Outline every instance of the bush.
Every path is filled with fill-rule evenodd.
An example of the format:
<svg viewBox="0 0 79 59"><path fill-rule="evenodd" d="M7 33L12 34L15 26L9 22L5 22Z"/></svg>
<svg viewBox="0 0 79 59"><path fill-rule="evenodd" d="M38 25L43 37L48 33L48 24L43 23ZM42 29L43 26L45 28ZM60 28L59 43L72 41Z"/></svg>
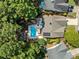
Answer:
<svg viewBox="0 0 79 59"><path fill-rule="evenodd" d="M79 33L75 31L75 27L73 26L68 26L65 33L65 40L72 46L76 48L79 48Z"/></svg>
<svg viewBox="0 0 79 59"><path fill-rule="evenodd" d="M67 16L69 14L65 12L64 11L63 16Z"/></svg>

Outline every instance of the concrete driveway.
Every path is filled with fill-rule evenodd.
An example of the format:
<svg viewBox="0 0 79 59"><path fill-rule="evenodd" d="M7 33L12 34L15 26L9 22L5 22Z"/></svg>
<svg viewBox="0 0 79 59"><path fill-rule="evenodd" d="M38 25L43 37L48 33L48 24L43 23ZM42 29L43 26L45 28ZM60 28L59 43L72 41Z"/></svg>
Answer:
<svg viewBox="0 0 79 59"><path fill-rule="evenodd" d="M75 18L71 19L73 18L66 18L67 21L68 19L67 25L77 25L78 23L78 19L77 18L73 19Z"/></svg>
<svg viewBox="0 0 79 59"><path fill-rule="evenodd" d="M76 18L66 18L66 20L68 20L67 24L70 25L78 25L78 19L79 15L78 10L79 10L79 6L74 6L73 12L76 12L77 13Z"/></svg>

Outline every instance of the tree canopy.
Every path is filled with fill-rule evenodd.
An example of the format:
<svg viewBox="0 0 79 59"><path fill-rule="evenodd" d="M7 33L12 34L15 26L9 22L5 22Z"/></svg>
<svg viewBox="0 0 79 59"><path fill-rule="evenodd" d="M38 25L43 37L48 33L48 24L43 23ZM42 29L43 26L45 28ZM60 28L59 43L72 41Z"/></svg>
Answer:
<svg viewBox="0 0 79 59"><path fill-rule="evenodd" d="M40 10L36 7L34 5L32 1L33 0L0 0L0 59L41 59L45 56L44 52L45 54L44 44L45 46L46 42L44 39L37 40L36 42L30 42L28 43L22 40L19 40L22 38L17 39L16 34L16 30L19 29L19 30L22 29L22 26L20 26L16 23L13 23L13 21L17 19L17 18L22 16L23 17L27 20L28 19L33 19L38 15L39 11ZM8 18L9 20L12 22L8 22Z"/></svg>
<svg viewBox="0 0 79 59"><path fill-rule="evenodd" d="M1 12L0 17L1 17L5 15L5 16L14 17L14 18L23 16L23 17L27 19L31 19L35 18L38 14L38 8L35 7L32 1L33 0L1 0L0 3L0 14Z"/></svg>

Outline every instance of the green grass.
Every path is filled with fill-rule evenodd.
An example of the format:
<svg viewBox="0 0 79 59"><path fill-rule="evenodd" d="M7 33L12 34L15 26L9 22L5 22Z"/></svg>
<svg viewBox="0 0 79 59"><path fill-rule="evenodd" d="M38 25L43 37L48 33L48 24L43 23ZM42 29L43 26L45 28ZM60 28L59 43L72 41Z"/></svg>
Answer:
<svg viewBox="0 0 79 59"><path fill-rule="evenodd" d="M75 31L75 26L68 26L65 33L65 39L67 42L68 44L69 42L69 45L75 48L79 48L79 33Z"/></svg>
<svg viewBox="0 0 79 59"><path fill-rule="evenodd" d="M71 12L73 13L69 13L67 16L71 18L76 18L76 12Z"/></svg>
<svg viewBox="0 0 79 59"><path fill-rule="evenodd" d="M60 39L58 38L53 39L55 38L51 39L48 39L47 43L49 44L56 43L58 44L60 41Z"/></svg>
<svg viewBox="0 0 79 59"><path fill-rule="evenodd" d="M75 4L74 0L69 0L68 4L69 2L69 5L75 6Z"/></svg>
<svg viewBox="0 0 79 59"><path fill-rule="evenodd" d="M79 59L79 56L74 57L76 58L72 58L75 59Z"/></svg>

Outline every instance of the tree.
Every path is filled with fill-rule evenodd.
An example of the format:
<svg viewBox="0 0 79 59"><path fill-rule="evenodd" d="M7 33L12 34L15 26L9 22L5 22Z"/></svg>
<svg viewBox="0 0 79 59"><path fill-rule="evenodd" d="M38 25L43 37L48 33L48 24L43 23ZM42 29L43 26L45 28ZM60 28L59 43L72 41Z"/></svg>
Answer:
<svg viewBox="0 0 79 59"><path fill-rule="evenodd" d="M15 59L13 58L18 59L43 59L45 56L46 51L44 47L42 47L46 44L45 40L41 39L37 41L33 43L34 42L29 43L29 44L22 41L17 41L19 42L15 41L16 42L12 41L7 42L0 47L0 56L7 59ZM41 42L42 41L44 42Z"/></svg>
<svg viewBox="0 0 79 59"><path fill-rule="evenodd" d="M30 19L34 19L38 14L38 10L39 12L38 8L36 8L32 2L32 0L1 0L0 3L0 8L1 12L0 12L2 17L4 15L15 18L17 17L21 17L22 16L27 19L27 18Z"/></svg>
<svg viewBox="0 0 79 59"><path fill-rule="evenodd" d="M18 57L18 55L20 55L24 54L21 47L24 46L25 43L23 42L18 42L10 41L8 42L7 42L0 47L0 56L6 58L6 59L11 58L15 56ZM19 57L23 58L22 56ZM19 58L19 59L20 59L21 58Z"/></svg>
<svg viewBox="0 0 79 59"><path fill-rule="evenodd" d="M16 40L16 33L15 32L17 28L18 28L20 27L16 24L13 24L6 22L7 19L5 15L2 19L1 17L0 24L0 43L1 41L0 45L1 47L1 44L5 44L4 43L12 40Z"/></svg>
<svg viewBox="0 0 79 59"><path fill-rule="evenodd" d="M28 43L22 40L19 40L22 38L17 39L16 36L16 30L18 29L22 29L22 26L20 26L14 21L18 18L21 17L21 16L25 18L25 20L29 19L33 19L37 16L39 12L38 13L38 8L36 8L32 2L32 0L0 0L0 59L43 59L45 55L45 50L44 46L46 45L46 41L44 39L40 39L34 42L28 42Z"/></svg>
<svg viewBox="0 0 79 59"><path fill-rule="evenodd" d="M38 12L37 12L38 8L35 7L31 0L2 0L0 1L0 42L1 42L0 45L3 44L4 42L10 41L10 40L16 40L16 37L15 36L16 36L16 33L15 33L16 29L21 28L20 26L18 26L15 22L14 24L10 24L13 23L14 20L16 20L16 18L23 16L25 19L28 18L28 19L32 19L35 18L38 13ZM11 23L10 22L8 22L8 19L11 20ZM13 20L13 21L12 20Z"/></svg>

